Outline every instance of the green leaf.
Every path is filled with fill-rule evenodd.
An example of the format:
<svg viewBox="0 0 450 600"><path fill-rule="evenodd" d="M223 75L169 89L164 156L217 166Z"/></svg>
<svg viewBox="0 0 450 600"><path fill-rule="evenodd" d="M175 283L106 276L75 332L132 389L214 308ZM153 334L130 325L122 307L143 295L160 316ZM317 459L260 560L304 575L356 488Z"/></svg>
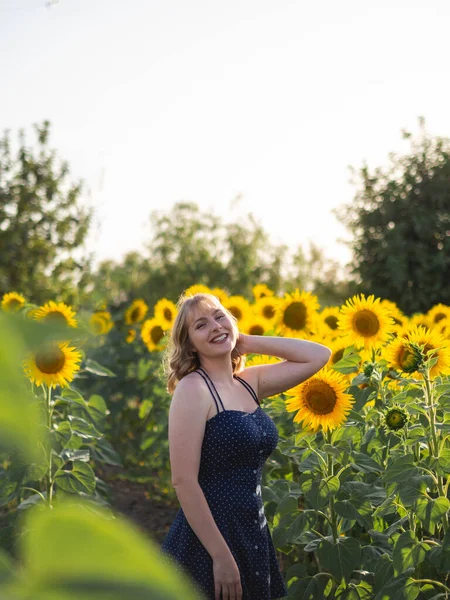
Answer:
<svg viewBox="0 0 450 600"><path fill-rule="evenodd" d="M332 365L332 368L337 371L344 374L348 374L358 372L359 367L361 360L360 354L355 353L351 353L345 354L342 359Z"/></svg>
<svg viewBox="0 0 450 600"><path fill-rule="evenodd" d="M299 511L297 507L296 510L284 515L274 528L272 534L273 538L273 542L276 547L282 547L288 544L295 544L302 543L301 539L301 535L305 532L309 531L314 528L317 521L317 516L314 510Z"/></svg>
<svg viewBox="0 0 450 600"><path fill-rule="evenodd" d="M388 468L384 476L385 483L397 483L407 481L419 474L419 471L417 467L414 463L414 457L411 455L405 455L396 459Z"/></svg>
<svg viewBox="0 0 450 600"><path fill-rule="evenodd" d="M409 568L414 568L425 559L426 551L429 548L424 544L418 542L413 532L409 530L401 534L397 540L394 548L393 557L394 574L397 576Z"/></svg>
<svg viewBox="0 0 450 600"><path fill-rule="evenodd" d="M386 582L393 578L394 572L392 560L387 553L381 556L376 565L374 576L374 592L380 591L384 586Z"/></svg>
<svg viewBox="0 0 450 600"><path fill-rule="evenodd" d="M55 483L57 487L68 493L74 493L83 492L91 494L95 491L95 474L89 464L77 460L76 462L70 463L72 466L72 470L58 470L54 478Z"/></svg>
<svg viewBox="0 0 450 600"><path fill-rule="evenodd" d="M33 330L33 324L26 322L18 316L0 312L0 451L8 452L19 449L32 461L40 460L38 450L43 441L44 429L40 428L40 424L44 425L43 413L40 409L40 403L28 390L22 367L22 360L27 355L28 349L24 338L29 330ZM40 339L45 335L45 329L38 328Z"/></svg>
<svg viewBox="0 0 450 600"><path fill-rule="evenodd" d="M367 474L370 473L380 473L384 470L378 463L371 458L365 454L354 451L352 454L353 460L352 465L359 471Z"/></svg>
<svg viewBox="0 0 450 600"><path fill-rule="evenodd" d="M372 591L372 586L366 582L361 582L357 584L351 583L335 595L336 600L372 600L373 596Z"/></svg>
<svg viewBox="0 0 450 600"><path fill-rule="evenodd" d="M102 437L101 433L97 431L95 427L92 424L81 418L69 415L69 419L72 431L82 438L87 440L94 439L98 439Z"/></svg>
<svg viewBox="0 0 450 600"><path fill-rule="evenodd" d="M309 479L303 482L302 489L313 508L318 509L322 508L327 502L329 498L338 492L340 485L339 479L334 476L322 479Z"/></svg>
<svg viewBox="0 0 450 600"><path fill-rule="evenodd" d="M79 500L75 503L67 505L55 505L53 510L31 511L23 534L20 539L22 565L21 579L17 586L18 596L35 600L55 599L62 600L79 600L83 598L106 598L110 600L142 600L149 598L156 600L197 600L202 594L187 577L177 570L170 557L162 554L158 545L134 526L117 515L112 519L107 511Z"/></svg>
<svg viewBox="0 0 450 600"><path fill-rule="evenodd" d="M319 573L311 577L306 577L303 579L293 583L289 590L289 595L293 598L300 600L321 600L325 598L324 594L330 580L329 574Z"/></svg>
<svg viewBox="0 0 450 600"><path fill-rule="evenodd" d="M416 513L417 517L422 523L425 529L433 536L437 525L441 523L443 518L450 508L450 501L445 497L439 497L435 499L420 498L417 502L416 507Z"/></svg>
<svg viewBox="0 0 450 600"><path fill-rule="evenodd" d="M53 437L58 447L57 449L61 448L65 448L69 443L72 437L72 429L68 421L63 421L57 425L52 433L52 437Z"/></svg>
<svg viewBox="0 0 450 600"><path fill-rule="evenodd" d="M123 466L122 460L120 456L114 449L110 443L104 438L100 438L102 439L97 440L90 445L92 455L92 459L97 462L105 463L111 465L119 466Z"/></svg>
<svg viewBox="0 0 450 600"><path fill-rule="evenodd" d="M427 488L431 485L432 481L431 477L428 475L419 475L401 483L398 487L399 496L401 501L405 507L410 507L420 498L425 497Z"/></svg>
<svg viewBox="0 0 450 600"><path fill-rule="evenodd" d="M360 567L361 557L361 550L359 542L354 538L344 538L338 540L334 545L327 540L323 540L317 552L321 564L325 569L329 570L334 577L340 582L343 578L347 583L350 579L352 572Z"/></svg>
<svg viewBox="0 0 450 600"><path fill-rule="evenodd" d="M84 366L85 370L99 376L115 377L116 375L115 373L91 359L86 359Z"/></svg>
<svg viewBox="0 0 450 600"><path fill-rule="evenodd" d="M14 573L14 566L12 561L8 554L1 549L0 550L0 585L7 583L13 577ZM4 599L6 600L6 595Z"/></svg>
<svg viewBox="0 0 450 600"><path fill-rule="evenodd" d="M420 584L417 584L411 576L415 570L409 568L407 572L401 574L393 579L387 581L380 591L376 595L374 600L414 600L419 596L420 590Z"/></svg>

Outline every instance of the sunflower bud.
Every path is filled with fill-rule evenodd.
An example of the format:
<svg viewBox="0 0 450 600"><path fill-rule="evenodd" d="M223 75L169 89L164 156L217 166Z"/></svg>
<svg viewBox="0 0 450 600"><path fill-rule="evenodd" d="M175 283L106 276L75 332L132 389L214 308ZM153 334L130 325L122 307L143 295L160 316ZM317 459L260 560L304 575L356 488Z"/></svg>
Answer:
<svg viewBox="0 0 450 600"><path fill-rule="evenodd" d="M384 417L384 421L386 428L391 430L396 431L400 429L405 426L408 421L408 414L402 407L396 406L385 412Z"/></svg>
<svg viewBox="0 0 450 600"><path fill-rule="evenodd" d="M375 364L377 363L367 362L366 362L363 369L363 374L364 372L365 377L369 378L372 376L375 369L377 365Z"/></svg>
<svg viewBox="0 0 450 600"><path fill-rule="evenodd" d="M419 370L419 369L423 364L426 358L422 347L416 343L410 342L405 344L401 364L402 371L406 373L412 373Z"/></svg>

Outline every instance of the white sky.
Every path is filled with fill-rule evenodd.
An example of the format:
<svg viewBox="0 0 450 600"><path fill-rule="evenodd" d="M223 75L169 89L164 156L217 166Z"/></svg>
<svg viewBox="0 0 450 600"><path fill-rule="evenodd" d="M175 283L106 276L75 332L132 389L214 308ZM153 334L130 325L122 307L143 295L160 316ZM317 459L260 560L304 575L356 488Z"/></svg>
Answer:
<svg viewBox="0 0 450 600"><path fill-rule="evenodd" d="M51 145L70 163L72 177L86 180L96 217L88 248L96 251L97 260L120 257L129 250L139 250L149 234L148 216L152 210L167 210L179 200L192 201L233 221L251 211L276 241L295 246L314 240L329 255L345 263L349 251L336 240L349 235L330 210L353 199L354 188L349 182L348 165L385 165L389 151L408 151L409 145L401 140L400 129L418 130L417 117L424 115L429 133L450 137L450 106L449 49L450 3L446 0L307 0L62 0L46 8L46 0L0 0L0 130L25 128L32 140L31 124L48 118L52 123Z"/></svg>

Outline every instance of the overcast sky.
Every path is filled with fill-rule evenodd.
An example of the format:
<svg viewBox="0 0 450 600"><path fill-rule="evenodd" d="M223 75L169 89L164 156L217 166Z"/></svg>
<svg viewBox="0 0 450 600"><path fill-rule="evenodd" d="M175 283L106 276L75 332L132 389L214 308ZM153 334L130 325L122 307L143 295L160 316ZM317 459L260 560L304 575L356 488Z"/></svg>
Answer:
<svg viewBox="0 0 450 600"><path fill-rule="evenodd" d="M337 240L348 235L330 210L352 200L355 188L349 183L349 166L386 164L389 151L408 151L409 145L400 138L403 127L417 133L417 118L424 115L429 133L450 137L450 93L449 56L450 2L446 0L324 0L316 2L296 0L58 0L47 6L46 0L0 0L0 129L27 129L31 140L31 124L48 118L52 123L51 145L69 162L73 177L86 180L87 200L95 205L95 222L88 245L98 259L119 258L128 250L139 250L149 233L148 217L152 210L167 210L180 200L192 201L233 221L251 211L276 242L307 245L309 238L323 247L327 254L345 263L350 254Z"/></svg>

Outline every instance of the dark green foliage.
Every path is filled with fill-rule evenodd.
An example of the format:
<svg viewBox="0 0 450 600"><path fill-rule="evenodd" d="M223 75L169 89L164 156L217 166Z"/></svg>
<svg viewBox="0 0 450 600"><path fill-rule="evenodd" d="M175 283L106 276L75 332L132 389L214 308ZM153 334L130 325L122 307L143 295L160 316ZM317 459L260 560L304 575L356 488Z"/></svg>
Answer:
<svg viewBox="0 0 450 600"><path fill-rule="evenodd" d="M360 177L356 182L359 187L352 202L342 207L337 213L354 235L350 244L353 254L351 271L359 285L358 291L395 301L402 310L409 314L416 312L425 312L432 306L440 302L447 302L450 297L450 140L438 137L431 137L426 134L421 120L421 131L415 140L411 139L411 152L403 156L390 154L390 164L386 169L376 168L372 173L366 164L355 174ZM411 138L411 134L403 133L405 139Z"/></svg>
<svg viewBox="0 0 450 600"><path fill-rule="evenodd" d="M49 121L35 126L37 141L35 149L27 147L23 131L19 136L19 147L13 153L10 134L7 130L0 142L0 295L14 290L39 303L52 299L65 299L71 303L77 296L77 290L84 288L88 262L85 258L75 258L76 252L84 243L91 220L91 212L79 204L82 184L68 182L69 170L67 164L58 160L56 154L48 145L50 126Z"/></svg>

